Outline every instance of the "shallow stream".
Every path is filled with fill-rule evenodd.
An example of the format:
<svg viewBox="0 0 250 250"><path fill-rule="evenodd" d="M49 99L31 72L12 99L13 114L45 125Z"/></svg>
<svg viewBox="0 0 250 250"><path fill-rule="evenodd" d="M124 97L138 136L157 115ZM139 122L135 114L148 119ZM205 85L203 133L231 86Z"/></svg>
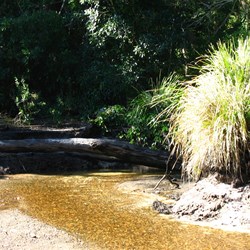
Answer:
<svg viewBox="0 0 250 250"><path fill-rule="evenodd" d="M118 190L117 185L122 182L138 177L138 175L131 173L77 173L65 175L20 175L10 176L10 179L4 179L0 180L0 209L18 208L27 214L37 218L49 224L66 230L84 240L95 243L102 249L124 249L177 250L181 249L190 250L222 249L241 250L246 250L250 249L250 234L227 232L219 230L180 223L158 214L150 208L134 206L145 199L144 194L134 194L124 193Z"/></svg>

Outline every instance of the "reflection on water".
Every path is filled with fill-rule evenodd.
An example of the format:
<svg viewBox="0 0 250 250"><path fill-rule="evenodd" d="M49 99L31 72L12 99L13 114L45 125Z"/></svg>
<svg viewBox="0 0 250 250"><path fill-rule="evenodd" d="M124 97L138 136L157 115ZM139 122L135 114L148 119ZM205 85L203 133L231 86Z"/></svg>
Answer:
<svg viewBox="0 0 250 250"><path fill-rule="evenodd" d="M122 193L116 189L116 184L137 176L133 174L111 173L96 174L92 173L79 174L60 176L30 175L17 175L8 180L0 180L0 209L4 209L12 207L17 207L26 213L52 225L65 229L70 232L79 235L82 239L97 243L103 249L162 249L167 250L192 249L230 249L245 250L250 249L250 240L249 234L231 233L218 230L183 224L174 221L168 220L157 214L150 209L140 208L133 206L134 203L143 197L139 195L131 195Z"/></svg>

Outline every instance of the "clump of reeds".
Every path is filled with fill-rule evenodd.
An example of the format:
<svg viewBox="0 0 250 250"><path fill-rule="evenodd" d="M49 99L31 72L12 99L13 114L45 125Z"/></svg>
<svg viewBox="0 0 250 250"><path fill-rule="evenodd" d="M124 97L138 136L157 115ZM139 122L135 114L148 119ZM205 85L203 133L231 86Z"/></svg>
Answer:
<svg viewBox="0 0 250 250"><path fill-rule="evenodd" d="M247 173L247 166L246 159L249 152L249 140L250 104L250 38L236 42L231 42L227 44L218 43L218 48L212 47L208 55L203 59L203 65L200 69L200 75L196 77L191 81L180 100L179 104L171 118L171 132L170 134L174 141L175 149L183 158L183 172L190 178L196 179L203 173L209 173L213 171L225 173L233 177L240 177L243 169Z"/></svg>

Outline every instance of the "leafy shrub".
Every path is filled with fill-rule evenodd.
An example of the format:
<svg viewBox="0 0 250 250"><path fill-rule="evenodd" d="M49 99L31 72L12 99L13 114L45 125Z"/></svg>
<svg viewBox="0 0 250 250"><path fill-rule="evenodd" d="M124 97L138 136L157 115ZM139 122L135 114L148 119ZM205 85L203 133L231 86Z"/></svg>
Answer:
<svg viewBox="0 0 250 250"><path fill-rule="evenodd" d="M30 92L29 87L29 86L24 80L24 79L19 80L15 77L16 92L15 101L16 107L17 105L18 113L16 119L18 122L25 123L30 123L33 119L35 115L39 112L41 107L45 105L45 103L39 100L39 95L36 93Z"/></svg>
<svg viewBox="0 0 250 250"><path fill-rule="evenodd" d="M250 85L250 84L250 38L238 41L238 45L234 42L229 42L228 44L218 43L218 48L212 47L208 56L203 60L204 64L200 69L201 74L193 79L180 100L180 104L172 118L171 136L173 136L176 149L183 157L183 169L189 178L198 178L200 174L214 171L221 172L233 177L241 177L242 173L246 174L249 170L247 164L247 157L249 150Z"/></svg>
<svg viewBox="0 0 250 250"><path fill-rule="evenodd" d="M125 108L119 105L113 105L115 106L110 106L101 108L96 114L95 118L91 119L90 120L91 123L98 126L102 131L105 134L110 134L114 135L116 131L114 130L120 131L123 129L122 128L125 124Z"/></svg>
<svg viewBox="0 0 250 250"><path fill-rule="evenodd" d="M150 122L156 115L154 110L150 108L149 104L152 98L152 93L145 91L140 94L135 98L131 102L128 108L128 111L126 115L127 123L127 128L124 133L119 136L122 138L128 140L132 143L138 144L142 146L149 147L155 147L159 142L159 137L157 140L155 132L157 131L160 136L160 128L153 127L149 125Z"/></svg>
<svg viewBox="0 0 250 250"><path fill-rule="evenodd" d="M162 149L167 147L169 145L164 145L164 141L168 131L169 127L165 119L155 119L160 112L165 109L167 104L170 107L175 97L172 97L169 84L174 86L174 81L176 84L177 77L171 77L163 80L158 87L153 90L145 91L140 94L130 102L127 108L119 105L110 106L102 108L97 112L95 118L90 119L91 123L96 125L102 130L103 134L108 135L117 136L121 139L127 140L131 143L156 149ZM162 102L157 102L161 95ZM168 86L164 92L163 90L163 86Z"/></svg>
<svg viewBox="0 0 250 250"><path fill-rule="evenodd" d="M127 139L132 143L136 143L144 146L156 149L160 149L167 148L169 145L165 143L165 139L169 129L168 121L169 117L164 111L168 108L168 111L175 107L183 91L183 87L180 85L180 81L178 75L172 74L167 78L165 78L160 81L154 89L148 91L144 91L131 101L126 117L127 122L129 127L121 137Z"/></svg>

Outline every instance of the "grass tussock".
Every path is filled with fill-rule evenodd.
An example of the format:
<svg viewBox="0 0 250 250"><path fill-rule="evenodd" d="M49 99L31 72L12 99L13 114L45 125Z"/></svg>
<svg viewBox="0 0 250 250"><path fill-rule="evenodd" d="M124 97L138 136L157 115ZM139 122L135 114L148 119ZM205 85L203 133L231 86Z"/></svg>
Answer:
<svg viewBox="0 0 250 250"><path fill-rule="evenodd" d="M180 99L183 94L185 88L183 84L182 84L179 76L174 73L173 73L168 76L168 77L163 79L158 86L151 91L150 92L152 93L152 97L149 103L149 105L153 108L157 108L159 111L157 116L150 122L152 123L163 122L168 122L170 116L174 111L178 105Z"/></svg>
<svg viewBox="0 0 250 250"><path fill-rule="evenodd" d="M250 113L250 38L227 44L219 43L218 48L212 47L208 56L203 59L203 65L200 69L200 75L194 78L186 89L181 99L175 112L171 118L171 136L174 141L175 149L183 158L183 172L190 178L197 179L201 173L208 173L213 171L226 173L234 177L240 177L243 170L246 174L248 170L246 159L249 153L249 135Z"/></svg>

